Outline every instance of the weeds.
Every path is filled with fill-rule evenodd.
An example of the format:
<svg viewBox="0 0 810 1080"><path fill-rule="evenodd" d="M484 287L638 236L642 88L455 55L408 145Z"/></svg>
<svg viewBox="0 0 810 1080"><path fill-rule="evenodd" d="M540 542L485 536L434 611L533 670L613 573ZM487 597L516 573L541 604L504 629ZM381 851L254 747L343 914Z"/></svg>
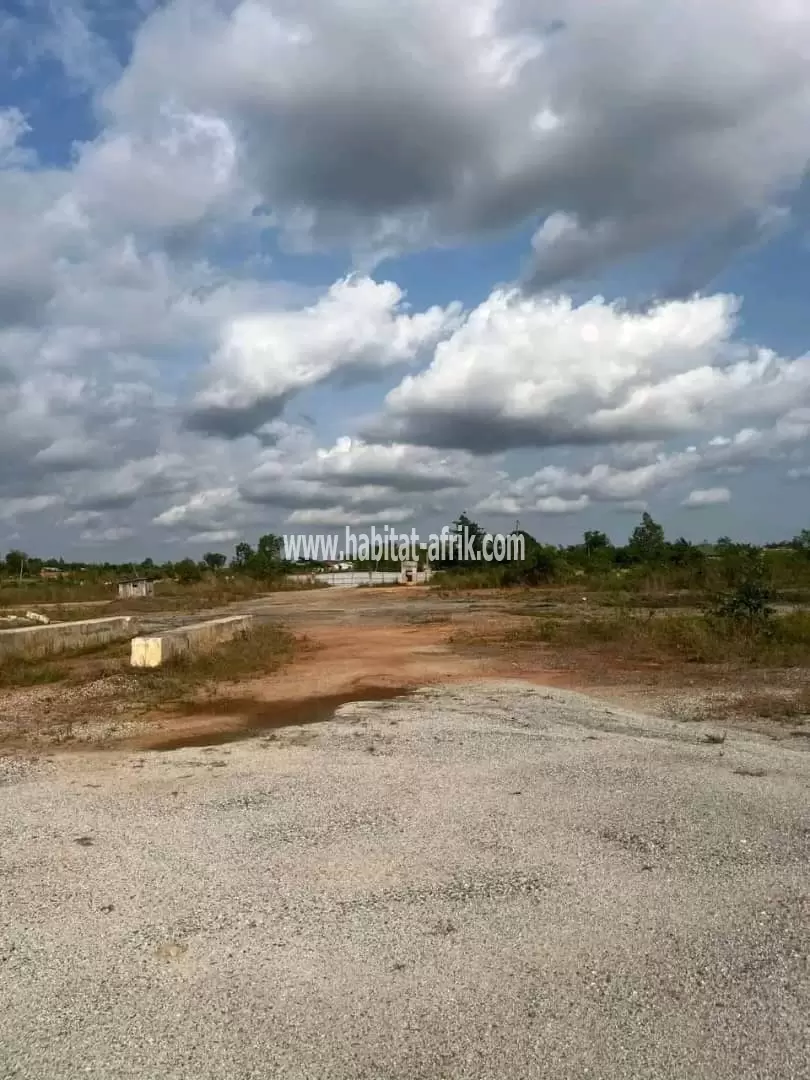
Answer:
<svg viewBox="0 0 810 1080"><path fill-rule="evenodd" d="M64 681L68 675L68 671L65 667L36 661L25 661L17 659L12 663L0 664L0 689L8 689L30 687L40 685L46 685Z"/></svg>
<svg viewBox="0 0 810 1080"><path fill-rule="evenodd" d="M86 583L26 582L21 585L9 581L0 582L0 608L45 605L71 605L65 611L59 610L58 619L68 621L78 617L91 618L111 613L196 609L223 606L229 603L259 597L268 593L280 591L302 591L326 586L316 583L297 581L281 578L270 581L261 581L242 574L203 575L202 580L187 584L167 579L155 581L155 596L148 599L118 600L115 584ZM76 604L108 601L105 605L97 604L80 616L70 613ZM57 621L57 614L49 612L52 621Z"/></svg>
<svg viewBox="0 0 810 1080"><path fill-rule="evenodd" d="M150 703L184 700L209 684L232 682L273 672L291 657L296 638L288 631L276 625L261 625L245 636L218 646L215 651L190 657L176 658L160 668L135 671L139 686Z"/></svg>
<svg viewBox="0 0 810 1080"><path fill-rule="evenodd" d="M529 626L510 631L508 637L515 642L544 642L553 646L571 648L602 648L610 652L623 654L641 662L658 661L676 661L701 664L740 663L761 666L789 667L810 664L810 613L800 612L757 619L714 614L690 615L649 612L644 614L621 610L614 613L569 619L545 618L533 620Z"/></svg>

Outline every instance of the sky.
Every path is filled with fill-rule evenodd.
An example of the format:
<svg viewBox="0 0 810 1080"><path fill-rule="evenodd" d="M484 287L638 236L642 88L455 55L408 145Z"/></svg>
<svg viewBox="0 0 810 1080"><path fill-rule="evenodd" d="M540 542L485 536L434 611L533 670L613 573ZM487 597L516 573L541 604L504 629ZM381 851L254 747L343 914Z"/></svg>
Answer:
<svg viewBox="0 0 810 1080"><path fill-rule="evenodd" d="M778 541L810 526L810 229L810 8L800 0L387 0L2 0L0 30L0 549L85 560L174 559L232 547L265 533L360 531L385 524L427 535L465 512L494 532L520 526L547 543L571 543L595 527L622 541L647 508L673 538Z"/></svg>

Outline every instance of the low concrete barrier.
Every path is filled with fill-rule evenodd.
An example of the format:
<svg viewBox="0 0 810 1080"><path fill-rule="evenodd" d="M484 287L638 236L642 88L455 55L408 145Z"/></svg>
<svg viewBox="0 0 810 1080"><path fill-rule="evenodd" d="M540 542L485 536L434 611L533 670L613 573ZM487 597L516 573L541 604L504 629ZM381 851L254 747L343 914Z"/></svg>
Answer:
<svg viewBox="0 0 810 1080"><path fill-rule="evenodd" d="M133 638L131 652L131 666L142 668L155 668L176 657L212 651L217 645L248 633L253 625L253 615L236 615L185 626L167 631L155 636Z"/></svg>
<svg viewBox="0 0 810 1080"><path fill-rule="evenodd" d="M119 616L71 622L59 622L41 625L0 630L0 662L12 657L34 658L101 645L131 637L134 629L132 616Z"/></svg>

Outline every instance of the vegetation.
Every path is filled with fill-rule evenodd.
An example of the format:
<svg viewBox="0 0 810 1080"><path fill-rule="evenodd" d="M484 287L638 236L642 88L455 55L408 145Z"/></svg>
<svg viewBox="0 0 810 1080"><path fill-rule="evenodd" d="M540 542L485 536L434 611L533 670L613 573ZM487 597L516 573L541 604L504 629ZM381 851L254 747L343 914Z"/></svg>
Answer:
<svg viewBox="0 0 810 1080"><path fill-rule="evenodd" d="M291 657L295 646L295 637L283 627L272 623L256 626L248 635L220 645L212 652L177 658L157 669L145 669L135 672L139 690L149 704L182 702L192 698L207 686L216 684L220 688L223 683L234 682L254 676L271 674Z"/></svg>
<svg viewBox="0 0 810 1080"><path fill-rule="evenodd" d="M220 552L207 552L199 562L187 557L175 562L156 563L149 557L140 562L81 564L59 558L46 560L35 558L20 550L11 551L0 562L0 606L76 603L116 599L115 586L118 581L135 577L144 577L154 581L161 606L174 606L181 596L200 602L224 603L263 591L294 587L286 578L299 567L284 561L282 538L268 533L261 537L255 549L246 543L238 544L231 559ZM138 610L144 609L144 601L138 601ZM117 604L115 610L123 609L127 604Z"/></svg>
<svg viewBox="0 0 810 1080"><path fill-rule="evenodd" d="M638 663L738 664L779 667L802 666L810 662L810 613L800 611L752 622L748 617L719 617L711 612L695 615L661 612L640 613L626 609L607 613L588 614L574 618L538 618L509 635L516 642L536 641L570 650L595 648L604 654L628 657Z"/></svg>
<svg viewBox="0 0 810 1080"><path fill-rule="evenodd" d="M453 533L462 537L472 549L473 557L438 561L433 586L447 590L495 587L573 585L613 596L621 602L651 600L657 604L682 594L685 602L726 606L725 614L758 614L772 601L810 598L810 529L787 543L760 548L721 537L716 543L696 545L682 537L669 542L661 525L645 512L624 545L614 545L603 531L586 531L580 543L567 546L546 545L518 528L513 535L522 535L526 547L522 561L496 563L481 560L485 530L463 514L453 523Z"/></svg>
<svg viewBox="0 0 810 1080"><path fill-rule="evenodd" d="M789 667L810 665L810 612L779 610L776 604L810 600L810 530L788 543L764 548L735 543L725 536L712 545L695 545L681 537L672 543L650 515L645 513L624 546L613 545L603 532L586 532L581 543L562 548L543 545L525 533L525 558L519 563L498 564L470 560L465 564L446 564L433 580L439 590L543 585L546 602L568 601L568 610L557 616L537 617L536 605L516 614L530 615L523 625L506 631L512 642L541 642L564 649L569 659L587 652L609 659L643 665L719 664L764 667ZM456 530L471 530L476 539L483 531L463 516L453 525Z"/></svg>

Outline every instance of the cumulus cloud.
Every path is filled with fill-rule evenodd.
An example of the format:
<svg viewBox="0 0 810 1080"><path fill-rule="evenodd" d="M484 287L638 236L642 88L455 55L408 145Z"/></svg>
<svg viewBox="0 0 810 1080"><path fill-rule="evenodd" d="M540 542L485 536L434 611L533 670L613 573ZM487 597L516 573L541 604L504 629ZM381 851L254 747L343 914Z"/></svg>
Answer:
<svg viewBox="0 0 810 1080"><path fill-rule="evenodd" d="M194 492L187 501L173 505L162 511L155 517L155 524L172 527L179 526L206 532L221 531L216 529L216 523L222 523L232 511L238 501L238 493L235 488L227 487Z"/></svg>
<svg viewBox="0 0 810 1080"><path fill-rule="evenodd" d="M537 217L546 218L536 237L530 279L534 285L547 285L691 232L717 233L720 248L729 246L730 225L769 209L800 183L810 157L810 21L803 6L788 0L743 0L732 9L695 0L662 0L658 3L570 0L560 8L517 0L480 0L462 5L446 0L408 0L397 7L312 0L291 7L254 0L222 6L210 0L176 0L157 11L141 28L128 69L105 96L105 106L118 125L138 126L167 100L225 119L240 135L245 172L284 227L353 243L410 246L500 229Z"/></svg>
<svg viewBox="0 0 810 1080"><path fill-rule="evenodd" d="M226 530L228 529L200 532L183 538L187 543L196 545L207 544L228 544L232 543L240 538L240 533L236 530Z"/></svg>
<svg viewBox="0 0 810 1080"><path fill-rule="evenodd" d="M60 496L54 494L5 499L0 502L0 520L8 521L15 520L23 515L40 513L44 510L60 506L63 501Z"/></svg>
<svg viewBox="0 0 810 1080"><path fill-rule="evenodd" d="M27 149L20 145L31 129L29 124L21 110L15 107L0 108L0 168L30 164L35 160L35 155L32 150Z"/></svg>
<svg viewBox="0 0 810 1080"><path fill-rule="evenodd" d="M517 478L502 474L493 488L476 506L476 511L508 515L530 512L547 513L573 513L599 503L615 504L619 508L635 511L646 509L647 497L662 495L700 475L722 474L733 469L743 472L750 467L782 456L791 447L804 442L810 429L806 426L807 418L799 411L765 430L743 429L728 437L714 437L701 446L690 446L680 451L650 452L646 461L629 464L622 454L611 455L613 460L600 462L582 470L555 464L546 466L531 474ZM718 486L693 490L680 504L686 507L724 503L730 500L728 488Z"/></svg>
<svg viewBox="0 0 810 1080"><path fill-rule="evenodd" d="M682 505L689 508L699 508L707 506L720 505L730 502L731 498L731 491L727 488L719 487L708 489L696 489L692 490L683 502Z"/></svg>
<svg viewBox="0 0 810 1080"><path fill-rule="evenodd" d="M75 170L72 213L90 220L97 226L141 230L180 238L217 213L236 215L241 191L237 168L237 150L234 135L221 117L163 107L146 132L112 129L84 147Z"/></svg>
<svg viewBox="0 0 810 1080"><path fill-rule="evenodd" d="M161 510L154 518L154 524L178 537L208 535L242 529L267 528L267 521L302 526L360 525L385 521L397 523L412 519L429 508L435 512L456 509L459 498L492 482L495 473L489 469L473 469L473 459L467 454L447 454L411 446L374 445L344 436L330 447L320 447L302 429L279 425L274 442L262 451L260 457L233 485L195 490Z"/></svg>
<svg viewBox="0 0 810 1080"><path fill-rule="evenodd" d="M127 526L118 526L98 529L86 529L81 533L80 538L83 542L93 544L117 544L134 536L136 531L132 528Z"/></svg>
<svg viewBox="0 0 810 1080"><path fill-rule="evenodd" d="M295 510L287 519L287 524L308 527L320 526L325 527L351 527L368 526L372 524L385 523L392 525L401 524L414 518L414 508L398 506L378 506L365 511L341 507Z"/></svg>
<svg viewBox="0 0 810 1080"><path fill-rule="evenodd" d="M82 478L81 486L77 485L69 495L70 505L78 509L97 511L123 509L132 506L136 501L156 496L167 496L186 490L196 481L197 473L192 463L182 456L158 453L152 457L130 461L115 470L97 473Z"/></svg>
<svg viewBox="0 0 810 1080"><path fill-rule="evenodd" d="M456 304L446 309L434 307L425 312L411 313L407 308L402 291L394 282L379 283L367 277L354 277L336 282L316 304L298 310L258 313L236 317L225 327L221 344L206 375L207 386L196 395L189 424L200 431L232 437L252 431L279 415L288 399L294 393L336 375L346 378L372 374L393 365L410 362L451 328L459 312Z"/></svg>
<svg viewBox="0 0 810 1080"><path fill-rule="evenodd" d="M293 5L261 0L178 0L113 7L61 1L23 7L33 26L15 19L8 70L43 75L43 101L0 110L0 498L5 522L50 539L61 524L88 543L116 545L130 536L215 544L286 519L302 525L408 519L468 504L566 515L601 501L631 507L660 490L712 491L724 475L770 461L798 479L810 427L810 360L737 343L736 297L694 296L641 310L536 293L676 239L672 293L709 279L731 254L801 222L803 207L793 197L810 157L810 18L791 0L742 0L733 11L691 0L532 3L515 0L405 0L394 6L308 0ZM489 237L523 223L530 253L520 290L502 287L466 314L428 272L418 280L419 305L410 308L393 266L380 281L362 273L324 282L385 255ZM410 369L361 439L319 405L308 433L286 426L297 395L338 382L400 378L399 366ZM306 264L304 285L281 281L276 252L288 244L300 254L330 245L341 260L327 279L322 261ZM38 132L39 117L77 89L94 110L77 130ZM51 101L46 95L56 60L66 77ZM374 410L366 391L349 406L355 415ZM562 447L574 448L564 467L548 461ZM297 273L301 259L283 259L283 272ZM521 464L491 460L513 449Z"/></svg>
<svg viewBox="0 0 810 1080"><path fill-rule="evenodd" d="M428 369L407 377L387 395L385 417L371 429L402 441L485 453L523 446L584 445L626 441L648 441L724 425L730 418L777 417L810 393L810 355L787 361L764 349L744 349L732 341L738 303L734 297L719 295L662 303L642 312L632 312L598 298L575 307L570 299L527 298L516 291L496 291L467 316L462 326L438 346Z"/></svg>
<svg viewBox="0 0 810 1080"><path fill-rule="evenodd" d="M456 453L443 454L424 448L398 444L388 445L376 445L346 436L339 439L331 448L317 449L313 458L302 465L300 475L306 479L320 479L340 487L384 486L403 492L430 492L462 487L469 482L472 464L468 455Z"/></svg>

